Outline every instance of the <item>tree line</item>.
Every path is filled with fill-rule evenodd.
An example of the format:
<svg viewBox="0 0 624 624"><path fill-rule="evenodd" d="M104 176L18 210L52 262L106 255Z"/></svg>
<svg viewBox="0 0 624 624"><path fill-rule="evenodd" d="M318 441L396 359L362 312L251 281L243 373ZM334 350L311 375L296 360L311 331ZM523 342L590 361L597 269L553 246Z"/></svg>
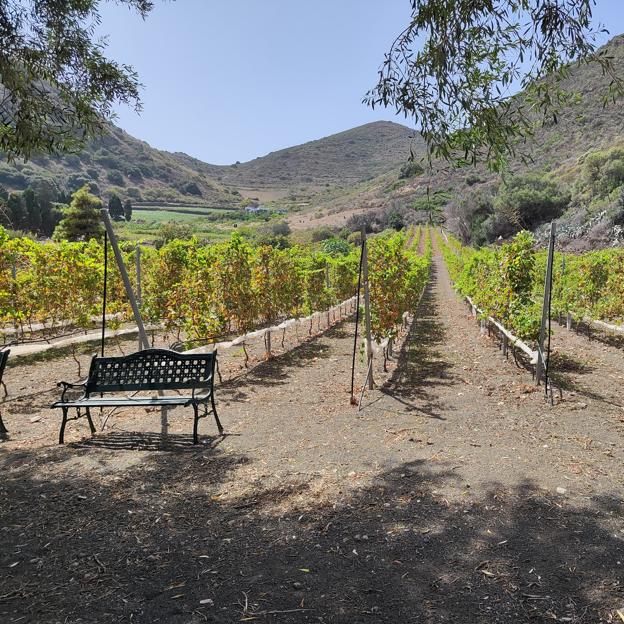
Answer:
<svg viewBox="0 0 624 624"><path fill-rule="evenodd" d="M71 195L59 190L49 181L43 179L22 192L10 192L0 185L0 225L9 230L31 234L42 237L65 238L69 240L87 240L92 237L98 238L101 234L100 216L99 211L103 205L102 200L90 193L86 186ZM108 201L108 209L112 219L118 221L131 221L133 208L130 198L123 202L117 194L112 193Z"/></svg>

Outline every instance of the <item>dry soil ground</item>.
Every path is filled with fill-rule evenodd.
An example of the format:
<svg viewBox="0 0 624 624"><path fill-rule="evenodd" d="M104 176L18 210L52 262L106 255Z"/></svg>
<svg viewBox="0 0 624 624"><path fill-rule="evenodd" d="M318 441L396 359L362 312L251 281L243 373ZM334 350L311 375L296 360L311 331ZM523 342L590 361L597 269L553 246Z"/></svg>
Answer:
<svg viewBox="0 0 624 624"><path fill-rule="evenodd" d="M4 414L13 439L0 445L0 622L259 622L343 624L441 622L615 622L624 603L624 544L622 463L624 351L556 327L557 383L566 390L553 408L534 387L529 373L501 355L494 340L481 336L467 309L452 290L442 260L436 255L431 279L412 328L380 388L367 395L360 413L347 402L353 325L346 323L223 384L217 391L220 416L229 434L223 439L206 435L198 448L190 443L191 414L174 412L167 440L158 435L158 415L124 412L111 418L109 430L90 439L83 424L70 425L72 443L60 448L55 443L58 420L47 411L49 378L63 378L73 364L68 358L8 369L7 384L31 396L10 404ZM202 432L213 432L213 423L205 421Z"/></svg>

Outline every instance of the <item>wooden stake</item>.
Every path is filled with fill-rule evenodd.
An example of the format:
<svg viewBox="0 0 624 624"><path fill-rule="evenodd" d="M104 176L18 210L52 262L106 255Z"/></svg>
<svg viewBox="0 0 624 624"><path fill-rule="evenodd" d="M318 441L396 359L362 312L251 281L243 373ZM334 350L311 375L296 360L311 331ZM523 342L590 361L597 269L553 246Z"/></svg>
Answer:
<svg viewBox="0 0 624 624"><path fill-rule="evenodd" d="M142 302L142 296L141 273L141 246L137 243L136 247L135 258L136 270L137 292L136 296L138 305L141 306Z"/></svg>
<svg viewBox="0 0 624 624"><path fill-rule="evenodd" d="M140 310L142 303L142 298L141 275L141 248L138 242L136 246L135 257L136 281L137 287L137 291L136 296L137 300L137 304ZM139 335L138 349L141 350L141 339Z"/></svg>
<svg viewBox="0 0 624 624"><path fill-rule="evenodd" d="M129 300L132 308L135 321L138 329L141 342L145 349L149 349L149 342L136 300L123 259L121 254L116 235L113 229L107 209L101 209L101 214L107 233L122 279Z"/></svg>
<svg viewBox="0 0 624 624"><path fill-rule="evenodd" d="M139 345L143 345L144 350L150 348L149 342L131 283L121 253L116 236L111 223L108 210L103 208L101 214L104 223L108 238L114 253L115 259L117 263L127 295L131 305L134 317L139 333ZM168 427L167 406L161 406L161 434L165 437L168 433ZM157 393L162 396L162 390Z"/></svg>
<svg viewBox="0 0 624 624"><path fill-rule="evenodd" d="M271 333L270 329L268 329L265 334L265 356L268 361L271 357Z"/></svg>
<svg viewBox="0 0 624 624"><path fill-rule="evenodd" d="M372 367L373 352L372 349L371 324L370 299L370 295L368 273L368 256L366 234L365 228L362 228L363 252L363 260L362 273L364 289L365 319L366 347L367 362L369 371L368 378L368 386L371 391L374 386Z"/></svg>
<svg viewBox="0 0 624 624"><path fill-rule="evenodd" d="M542 313L538 343L538 354L536 368L536 384L539 385L548 365L548 354L545 355L544 350L546 335L550 319L550 310L552 287L552 274L554 255L554 249L556 228L554 220L551 224L548 252L548 256L545 280Z"/></svg>

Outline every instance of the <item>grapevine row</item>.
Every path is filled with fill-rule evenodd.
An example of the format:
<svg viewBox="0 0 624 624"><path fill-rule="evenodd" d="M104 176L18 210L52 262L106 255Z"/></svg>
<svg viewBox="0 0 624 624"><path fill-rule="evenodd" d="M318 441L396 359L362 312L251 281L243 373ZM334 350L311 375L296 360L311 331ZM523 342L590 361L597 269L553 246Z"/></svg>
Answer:
<svg viewBox="0 0 624 624"><path fill-rule="evenodd" d="M410 240L418 238L418 234L412 237L410 233L399 232L394 234L386 233L369 240L369 277L370 285L373 338L379 342L386 338L394 338L399 325L405 312L414 312L421 293L428 279L431 254L423 256L418 254L417 245L409 244Z"/></svg>
<svg viewBox="0 0 624 624"><path fill-rule="evenodd" d="M470 297L488 316L493 316L522 339L536 339L539 329L547 259L546 250L536 250L534 237L529 232L520 232L510 241L499 246L482 248L477 250L463 246L449 234L448 242L438 235L437 239L452 280L459 292ZM555 252L553 270L552 313L556 316L569 314L577 321L588 318L619 323L624 319L624 249L609 249L578 254Z"/></svg>
<svg viewBox="0 0 624 624"><path fill-rule="evenodd" d="M174 240L158 250L147 246L141 249L142 283L141 311L146 321L163 323L168 330L184 334L190 340L205 339L235 332L244 333L258 326L272 323L281 318L303 316L329 307L352 296L356 289L360 248L353 245L347 254L329 254L308 246L297 246L287 249L251 245L235 233L228 242L207 246L195 241ZM84 243L37 242L27 238L9 238L0 227L0 327L15 327L26 330L35 324L57 325L61 322L87 328L101 312L104 269L102 244L94 240ZM411 233L385 233L369 240L370 281L374 332L377 338L391 337L402 315L413 303L413 293L421 291L428 272L428 261L406 245ZM132 317L117 267L109 254L107 313L116 314L118 323ZM121 245L126 267L135 267L135 246ZM135 283L135 274L130 270L131 281Z"/></svg>

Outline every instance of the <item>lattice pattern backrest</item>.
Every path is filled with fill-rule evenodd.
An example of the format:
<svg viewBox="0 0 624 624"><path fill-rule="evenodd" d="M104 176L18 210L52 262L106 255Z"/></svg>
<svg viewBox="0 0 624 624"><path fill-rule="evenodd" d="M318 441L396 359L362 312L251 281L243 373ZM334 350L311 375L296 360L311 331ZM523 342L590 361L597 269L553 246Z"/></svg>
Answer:
<svg viewBox="0 0 624 624"><path fill-rule="evenodd" d="M3 374L8 358L10 351L11 350L7 350L5 351L1 351L0 354L0 381L2 380Z"/></svg>
<svg viewBox="0 0 624 624"><path fill-rule="evenodd" d="M211 354L181 354L174 351L158 349L149 349L123 357L95 357L92 362L87 387L87 392L109 391L185 389L194 388L208 388L212 386L215 356Z"/></svg>

